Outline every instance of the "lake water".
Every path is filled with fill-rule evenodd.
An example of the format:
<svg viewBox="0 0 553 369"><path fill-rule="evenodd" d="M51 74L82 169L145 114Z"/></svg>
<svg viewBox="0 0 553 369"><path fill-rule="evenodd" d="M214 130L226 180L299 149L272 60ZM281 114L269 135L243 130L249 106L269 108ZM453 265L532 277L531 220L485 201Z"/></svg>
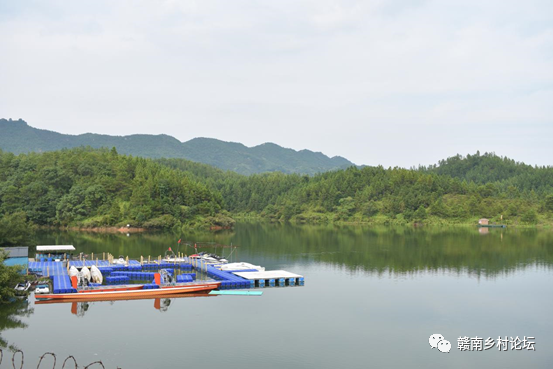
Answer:
<svg viewBox="0 0 553 369"><path fill-rule="evenodd" d="M265 266L267 270L282 269L305 276L305 287L263 288L263 296L222 296L181 298L162 301L161 309L155 309L155 300L96 302L81 307L73 314L71 304L35 305L32 297L26 315L17 317L21 322L6 321L6 308L0 311L0 328L11 327L0 332L4 344L14 345L25 352L25 368L35 368L42 353L53 352L61 359L73 354L81 367L101 359L107 368L335 368L339 367L356 368L552 368L553 361L553 232L549 230L493 229L483 235L475 228L397 228L321 227L257 224L238 224L234 230L217 233L106 235L56 232L36 235L36 244L74 244L78 251L98 255L104 252L137 258L141 255L156 257L172 246L174 251L186 251L175 242L180 238L189 241L239 245L230 258ZM535 350L517 350L499 351L497 346L483 351L459 351L458 337L472 338L526 338L534 343ZM428 340L431 334L440 334L452 343L448 354L430 348ZM230 249L205 249L205 251L229 254ZM12 367L6 356L0 368Z"/></svg>

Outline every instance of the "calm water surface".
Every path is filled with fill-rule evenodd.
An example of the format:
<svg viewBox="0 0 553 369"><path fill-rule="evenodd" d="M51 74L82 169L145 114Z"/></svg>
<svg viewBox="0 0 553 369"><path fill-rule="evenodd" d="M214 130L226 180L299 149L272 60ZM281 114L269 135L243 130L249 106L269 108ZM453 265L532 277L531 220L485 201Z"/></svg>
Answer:
<svg viewBox="0 0 553 369"><path fill-rule="evenodd" d="M301 227L287 225L239 224L235 230L218 233L176 235L172 234L108 235L69 233L45 233L36 236L36 244L73 244L80 252L100 254L104 251L134 257L163 254L170 245L177 252L176 240L207 241L239 245L231 259L265 266L268 270L281 269L305 275L305 287L266 288L262 297L226 296L164 299L160 310L152 300L89 303L72 312L72 304L35 305L32 298L25 314L16 317L4 308L0 312L0 335L3 345L12 345L25 351L25 367L35 367L41 354L50 351L63 358L73 354L81 366L100 359L109 368L289 368L467 368L553 368L553 231L495 229L484 235L471 228L444 228L440 229ZM489 338L535 336L535 351L498 351L497 346L485 351L460 352L456 340L461 336ZM428 337L438 332L453 344L448 355L429 348ZM11 367L11 362L4 361L0 368ZM228 253L230 249L204 250Z"/></svg>

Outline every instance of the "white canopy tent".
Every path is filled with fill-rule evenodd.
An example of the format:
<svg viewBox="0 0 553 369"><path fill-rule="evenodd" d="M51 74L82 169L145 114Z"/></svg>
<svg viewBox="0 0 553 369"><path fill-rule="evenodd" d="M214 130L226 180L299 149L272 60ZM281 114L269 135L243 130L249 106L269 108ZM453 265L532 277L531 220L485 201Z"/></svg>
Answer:
<svg viewBox="0 0 553 369"><path fill-rule="evenodd" d="M75 251L75 247L71 245L42 245L36 247L36 251L39 252L44 252L63 251Z"/></svg>

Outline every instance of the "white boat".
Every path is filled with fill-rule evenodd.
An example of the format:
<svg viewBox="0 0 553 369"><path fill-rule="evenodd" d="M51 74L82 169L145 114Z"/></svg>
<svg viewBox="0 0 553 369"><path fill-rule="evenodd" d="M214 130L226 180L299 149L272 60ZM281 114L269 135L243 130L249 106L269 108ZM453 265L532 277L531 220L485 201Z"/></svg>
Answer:
<svg viewBox="0 0 553 369"><path fill-rule="evenodd" d="M91 280L91 273L89 269L85 266L83 266L81 270L81 274L83 279L87 280L89 283Z"/></svg>
<svg viewBox="0 0 553 369"><path fill-rule="evenodd" d="M126 260L121 256L117 259L113 259L113 264L120 265L126 265Z"/></svg>
<svg viewBox="0 0 553 369"><path fill-rule="evenodd" d="M210 264L224 264L228 263L228 260L221 257L221 256L214 254L209 254L204 252L200 252L202 253L191 255L190 254L190 258L195 259L200 259L204 262Z"/></svg>
<svg viewBox="0 0 553 369"><path fill-rule="evenodd" d="M237 262L239 263L234 263L224 264L219 267L220 270L225 271L231 271L248 270L252 270L254 269L260 271L265 271L265 268L260 266L256 266L252 264L243 262Z"/></svg>
<svg viewBox="0 0 553 369"><path fill-rule="evenodd" d="M30 282L26 281L22 283L18 283L14 288L16 292L16 294L24 294L29 289L31 285Z"/></svg>
<svg viewBox="0 0 553 369"><path fill-rule="evenodd" d="M169 263L178 263L185 262L186 260L185 258L181 257L166 257L162 260Z"/></svg>
<svg viewBox="0 0 553 369"><path fill-rule="evenodd" d="M220 263L219 260L216 259L208 256L203 256L200 258L204 263L213 264L218 264Z"/></svg>
<svg viewBox="0 0 553 369"><path fill-rule="evenodd" d="M36 287L35 292L35 294L46 294L50 293L50 289L48 284L40 284Z"/></svg>
<svg viewBox="0 0 553 369"><path fill-rule="evenodd" d="M101 271L94 265L92 265L90 269L91 276L91 280L93 283L97 283L102 284L103 282L103 277Z"/></svg>
<svg viewBox="0 0 553 369"><path fill-rule="evenodd" d="M68 274L71 280L73 276L77 277L78 284L80 284L80 274L76 267L75 266L71 266L69 269Z"/></svg>
<svg viewBox="0 0 553 369"><path fill-rule="evenodd" d="M217 255L213 254L203 254L202 256L201 254L201 259L208 262L208 263L217 264L225 264L229 261Z"/></svg>

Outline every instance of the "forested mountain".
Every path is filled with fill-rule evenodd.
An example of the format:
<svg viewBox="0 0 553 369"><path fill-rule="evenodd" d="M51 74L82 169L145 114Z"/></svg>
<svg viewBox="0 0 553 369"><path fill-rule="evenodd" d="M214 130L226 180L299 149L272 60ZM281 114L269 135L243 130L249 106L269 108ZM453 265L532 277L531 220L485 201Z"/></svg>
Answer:
<svg viewBox="0 0 553 369"><path fill-rule="evenodd" d="M420 167L419 170L423 172L434 173L441 175L446 175L463 180L470 181L480 184L492 183L500 189L506 190L510 189L522 192L534 191L540 194L549 194L553 193L553 167L535 167L504 157L497 156L495 153L486 153L482 155L478 152L475 154L464 157L459 155L442 160L436 165L425 167Z"/></svg>
<svg viewBox="0 0 553 369"><path fill-rule="evenodd" d="M229 170L245 175L257 173L279 171L285 173L313 174L347 167L355 165L342 157L330 158L321 153L304 150L298 151L287 149L271 143L267 143L250 148L238 143L227 142L208 138L196 138L183 143L170 136L164 135L143 135L113 136L96 134L68 135L31 127L23 120L16 121L0 119L0 149L17 154L31 152L44 152L76 147L87 146L95 148L109 148L116 147L119 153L148 158L182 158L211 165L224 170Z"/></svg>
<svg viewBox="0 0 553 369"><path fill-rule="evenodd" d="M9 228L6 221L19 225L26 221L39 225L94 227L98 226L130 224L150 228L166 228L184 224L191 226L198 222L204 225L220 225L219 221L226 221L222 212L223 201L220 194L211 190L204 184L194 180L184 172L171 169L148 159L119 155L115 150L82 148L40 154L34 153L17 155L0 151L0 222L4 231Z"/></svg>

